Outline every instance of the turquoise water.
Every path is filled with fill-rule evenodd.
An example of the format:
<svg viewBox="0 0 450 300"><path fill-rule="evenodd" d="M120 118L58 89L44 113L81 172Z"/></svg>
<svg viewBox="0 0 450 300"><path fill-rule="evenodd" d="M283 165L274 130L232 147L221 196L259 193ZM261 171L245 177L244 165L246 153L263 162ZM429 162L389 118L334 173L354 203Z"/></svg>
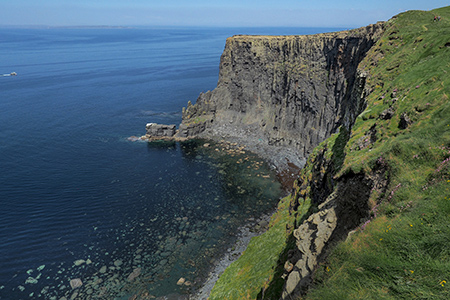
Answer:
<svg viewBox="0 0 450 300"><path fill-rule="evenodd" d="M158 29L141 28L137 29L0 29L0 75L17 71L17 76L0 76L0 299L51 299L70 298L75 292L83 299L125 299L138 293L159 296L173 293L186 294L196 287L227 244L233 241L236 229L251 218L273 209L281 193L280 186L267 166L250 153L228 153L219 146L204 147L204 142L151 144L126 140L130 135L143 135L148 122L178 124L181 120L181 109L190 100L194 102L198 94L214 88L217 82L219 61L226 37L242 33L269 34L297 34L326 31L322 29ZM71 289L71 279L81 279L82 288ZM175 283L182 276L193 284L180 286Z"/></svg>

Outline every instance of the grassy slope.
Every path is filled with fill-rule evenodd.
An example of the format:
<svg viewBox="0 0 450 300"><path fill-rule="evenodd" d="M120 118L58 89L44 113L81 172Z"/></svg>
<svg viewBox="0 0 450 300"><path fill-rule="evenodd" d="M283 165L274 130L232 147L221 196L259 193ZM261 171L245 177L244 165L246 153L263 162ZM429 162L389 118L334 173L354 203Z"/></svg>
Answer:
<svg viewBox="0 0 450 300"><path fill-rule="evenodd" d="M360 66L372 74L367 83L373 89L368 98L368 108L357 120L344 151L345 133L334 135L317 147L310 156L307 164L301 173L299 182L313 182L322 174L321 166L331 163L337 179L348 172L369 173L378 160L387 166L391 183L387 195L379 195L375 190L370 200L376 212L368 225L349 240L340 244L315 274L313 285L305 299L449 299L450 275L450 162L443 163L450 155L450 78L447 73L450 69L450 7L430 12L413 11L402 14L388 22L387 31ZM294 186L297 194L306 199L297 215L289 215L289 202L293 200L293 195L282 200L268 232L253 240L242 257L229 267L216 284L209 299L259 299L265 289L264 299L278 299L283 282L279 277L282 273L286 253L293 245L291 235L293 224L308 215L314 208L309 207L311 189L306 185ZM406 129L400 129L398 125L403 112L414 122ZM395 114L388 120L379 119L380 114L391 106ZM376 143L364 143L370 136L370 128L376 128ZM432 22L434 15L441 15L441 22ZM397 94L391 97L393 90Z"/></svg>
<svg viewBox="0 0 450 300"><path fill-rule="evenodd" d="M315 211L316 207L311 205L311 187L299 186L297 181L293 186L297 192L286 197L279 202L276 213L272 216L269 230L260 236L253 238L243 255L226 269L215 285L210 295L209 300L262 299L279 299L285 281L281 276L284 272L284 264L287 259L287 252L295 247L295 240L292 235L293 229ZM315 163L332 162L336 165L342 165L343 140L348 132L342 131L320 144L309 157L306 166L301 171L300 177L302 182L310 182L323 175L323 170L315 170ZM290 212L290 207L296 194L301 195L304 199L295 213Z"/></svg>
<svg viewBox="0 0 450 300"><path fill-rule="evenodd" d="M372 195L373 216L370 222L349 240L337 246L327 260L316 273L313 285L305 299L450 299L450 160L450 73L450 6L429 12L410 11L388 21L387 31L360 66L370 72L371 78L367 81L373 90L368 99L368 108L357 120L346 148L346 159L337 177L350 171L369 173L377 160L387 165L391 182L387 195ZM406 129L399 129L400 115L405 112L414 123ZM370 128L375 124L377 141L372 144L363 143L369 137ZM395 114L391 119L384 120L379 117L391 105ZM434 14L442 17L441 22L433 22Z"/></svg>
<svg viewBox="0 0 450 300"><path fill-rule="evenodd" d="M210 295L209 299L219 299L223 300L230 299L256 299L261 290L268 287L273 280L275 276L279 277L280 268L276 269L279 264L279 257L286 247L289 242L290 231L285 229L289 227L293 228L293 222L295 222L295 217L289 214L289 205L290 197L285 197L279 204L276 212L272 217L270 224L270 230L259 236L252 239L249 245L241 257L229 266L215 285ZM304 207L309 207L306 203ZM279 285L276 292L280 289Z"/></svg>

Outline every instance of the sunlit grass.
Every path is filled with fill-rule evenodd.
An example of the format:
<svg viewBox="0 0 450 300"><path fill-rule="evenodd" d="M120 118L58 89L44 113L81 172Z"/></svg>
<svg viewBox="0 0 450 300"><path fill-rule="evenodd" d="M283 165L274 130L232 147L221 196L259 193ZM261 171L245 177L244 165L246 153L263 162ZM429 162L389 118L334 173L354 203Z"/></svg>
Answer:
<svg viewBox="0 0 450 300"><path fill-rule="evenodd" d="M252 239L246 250L239 259L231 264L220 277L218 281L215 285L209 297L210 300L219 299L223 300L228 299L256 299L259 293L273 281L276 275L280 257L289 243L289 232L286 231L286 227L293 224L295 217L289 214L289 205L290 197L286 197L279 203L277 211L272 217L269 230L261 235ZM309 203L304 203L303 209L305 213L308 209Z"/></svg>

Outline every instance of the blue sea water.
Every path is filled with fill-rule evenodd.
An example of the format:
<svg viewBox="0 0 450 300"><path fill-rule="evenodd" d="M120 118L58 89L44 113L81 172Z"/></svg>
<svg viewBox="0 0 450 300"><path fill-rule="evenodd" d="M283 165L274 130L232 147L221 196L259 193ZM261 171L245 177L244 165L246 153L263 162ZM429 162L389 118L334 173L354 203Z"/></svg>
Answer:
<svg viewBox="0 0 450 300"><path fill-rule="evenodd" d="M17 76L0 76L0 299L51 299L70 298L75 292L83 299L125 299L139 293L160 296L173 293L189 293L192 287L175 285L178 279L184 277L196 285L224 246L233 239L233 232L250 218L273 209L282 192L269 167L250 153L231 155L203 147L204 142L151 144L126 140L130 135L144 135L147 122L178 124L181 120L181 109L189 100L194 102L199 93L213 89L217 83L219 62L226 38L234 34L301 34L328 31L324 29L265 28L255 29L155 28L91 29L0 29L0 75L16 72ZM84 286L74 290L70 287L70 279L80 278Z"/></svg>

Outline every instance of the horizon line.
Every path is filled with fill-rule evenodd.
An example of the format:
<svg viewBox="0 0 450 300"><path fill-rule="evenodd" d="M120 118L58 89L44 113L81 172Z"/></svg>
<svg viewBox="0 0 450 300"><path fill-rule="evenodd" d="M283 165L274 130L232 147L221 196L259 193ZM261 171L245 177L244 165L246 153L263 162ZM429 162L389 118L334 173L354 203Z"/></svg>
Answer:
<svg viewBox="0 0 450 300"><path fill-rule="evenodd" d="M333 28L338 29L346 28L351 29L362 27L365 27L363 26L356 27L352 26L285 26L247 26L249 25L236 26L230 25L226 26L218 25L46 25L42 24L32 25L28 24L20 25L14 25L0 24L0 28L19 28L30 29L34 28L47 29L97 29L101 28L108 29L122 29L155 28L221 28L325 28L329 29Z"/></svg>

